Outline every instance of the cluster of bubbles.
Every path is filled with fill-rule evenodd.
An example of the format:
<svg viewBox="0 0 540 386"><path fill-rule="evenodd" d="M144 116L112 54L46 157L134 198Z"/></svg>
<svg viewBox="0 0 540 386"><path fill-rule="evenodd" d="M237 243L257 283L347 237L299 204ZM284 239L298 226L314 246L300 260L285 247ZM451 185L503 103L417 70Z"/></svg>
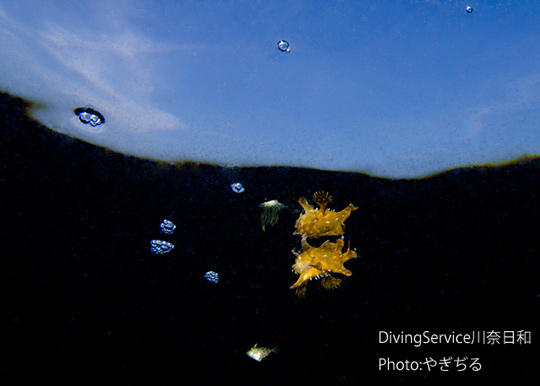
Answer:
<svg viewBox="0 0 540 386"><path fill-rule="evenodd" d="M152 240L150 243L150 252L157 254L162 254L170 252L175 246L171 243L166 241L160 240ZM170 221L165 218L160 225L162 232L166 234L172 234L177 226Z"/></svg>
<svg viewBox="0 0 540 386"><path fill-rule="evenodd" d="M158 254L162 254L170 252L174 247L175 246L171 243L166 241L160 240L153 240L149 243L151 244L150 251L153 253Z"/></svg>
<svg viewBox="0 0 540 386"><path fill-rule="evenodd" d="M150 241L150 251L155 254L164 254L170 252L174 249L174 245L171 243L163 240L159 240L155 239ZM165 219L161 222L160 226L162 233L167 234L172 234L176 228L176 225L169 220ZM219 283L219 276L217 272L211 271L205 272L204 278L210 282L215 283ZM236 193L241 193L244 189L240 183L232 184L233 191L237 191L234 189L241 189ZM240 185L238 186L233 187L233 185Z"/></svg>
<svg viewBox="0 0 540 386"><path fill-rule="evenodd" d="M204 278L210 282L214 283L218 283L219 281L219 276L217 272L211 271L209 271L205 273Z"/></svg>
<svg viewBox="0 0 540 386"><path fill-rule="evenodd" d="M105 119L102 114L93 108L89 106L82 108L78 108L73 111L78 116L80 121L85 124L88 124L93 127L96 127L105 123Z"/></svg>
<svg viewBox="0 0 540 386"><path fill-rule="evenodd" d="M176 228L176 225L170 221L166 219L164 219L160 225L161 228L163 233L168 234L172 234Z"/></svg>

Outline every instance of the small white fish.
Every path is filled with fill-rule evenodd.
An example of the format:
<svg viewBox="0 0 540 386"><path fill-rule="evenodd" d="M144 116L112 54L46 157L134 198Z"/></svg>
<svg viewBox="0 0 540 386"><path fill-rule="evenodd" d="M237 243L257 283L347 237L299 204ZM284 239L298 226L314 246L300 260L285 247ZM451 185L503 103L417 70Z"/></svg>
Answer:
<svg viewBox="0 0 540 386"><path fill-rule="evenodd" d="M276 347L272 349L270 349L266 347L258 347L256 343L246 354L250 357L259 362L260 362L272 352L277 353L279 352L278 347Z"/></svg>

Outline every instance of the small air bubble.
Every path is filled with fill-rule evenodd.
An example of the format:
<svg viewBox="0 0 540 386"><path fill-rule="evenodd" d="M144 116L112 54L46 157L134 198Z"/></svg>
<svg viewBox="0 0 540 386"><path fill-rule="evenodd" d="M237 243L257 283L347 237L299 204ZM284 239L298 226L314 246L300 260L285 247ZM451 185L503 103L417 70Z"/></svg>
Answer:
<svg viewBox="0 0 540 386"><path fill-rule="evenodd" d="M283 52L290 52L290 47L289 43L285 40L280 40L277 44L279 50Z"/></svg>
<svg viewBox="0 0 540 386"><path fill-rule="evenodd" d="M237 193L241 193L245 191L245 190L243 186L240 182L237 182L230 185L230 186L233 192Z"/></svg>
<svg viewBox="0 0 540 386"><path fill-rule="evenodd" d="M92 118L92 114L90 114L86 112L82 112L79 116L80 121L86 124L90 122Z"/></svg>
<svg viewBox="0 0 540 386"><path fill-rule="evenodd" d="M100 118L96 115L92 115L90 120L89 124L93 127L101 125L102 122Z"/></svg>
<svg viewBox="0 0 540 386"><path fill-rule="evenodd" d="M466 12L468 13L472 13L474 9L472 8L474 7L468 6L466 8Z"/></svg>
<svg viewBox="0 0 540 386"><path fill-rule="evenodd" d="M105 119L101 113L89 106L82 108L78 108L74 110L75 115L77 115L82 123L86 124L90 124L90 126L95 127L105 123Z"/></svg>

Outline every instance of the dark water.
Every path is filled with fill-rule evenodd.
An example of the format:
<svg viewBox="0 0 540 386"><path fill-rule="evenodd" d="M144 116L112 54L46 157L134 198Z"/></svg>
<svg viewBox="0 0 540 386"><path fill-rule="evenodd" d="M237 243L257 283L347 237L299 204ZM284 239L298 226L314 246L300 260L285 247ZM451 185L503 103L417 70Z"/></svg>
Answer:
<svg viewBox="0 0 540 386"><path fill-rule="evenodd" d="M142 384L143 375L153 378L152 384L193 384L192 376L204 383L237 384L320 384L433 385L494 381L523 385L540 383L538 363L540 244L540 163L536 161L499 168L472 168L456 170L423 180L384 180L358 174L284 168L230 169L200 165L172 166L126 157L53 133L25 119L22 102L1 96L1 254L2 315L0 374L25 379L53 380L57 384L82 384L97 380L119 379L121 384ZM345 237L360 257L345 264L353 272L336 291L325 291L316 283L310 283L306 299L298 299L289 287L297 280L290 269L301 240L292 234L300 208L296 199L324 189L335 197L331 207L340 210L351 202L360 208L347 220ZM379 331L444 334L499 331L499 344L425 344L418 348L411 344L379 344ZM438 365L429 371L379 370L379 358L422 362L429 358L438 361L452 357L447 373ZM292 209L283 212L276 227L261 231L259 203L275 198ZM244 354L254 344L281 349L259 363ZM531 344L503 344L503 332L530 332ZM176 247L169 254L155 255L149 251L151 239L170 241ZM159 225L165 217L178 225L173 235L161 235ZM471 366L474 357L483 368L458 371L456 358ZM202 277L209 269L220 273L220 283L212 284ZM232 182L241 182L246 190L238 195L229 188Z"/></svg>

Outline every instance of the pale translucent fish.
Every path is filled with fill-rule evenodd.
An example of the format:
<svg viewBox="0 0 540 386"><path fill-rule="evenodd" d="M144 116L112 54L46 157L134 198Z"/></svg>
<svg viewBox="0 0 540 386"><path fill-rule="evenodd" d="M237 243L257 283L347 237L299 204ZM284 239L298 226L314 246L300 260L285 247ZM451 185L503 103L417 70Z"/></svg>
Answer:
<svg viewBox="0 0 540 386"><path fill-rule="evenodd" d="M260 362L270 354L273 352L278 354L278 347L274 347L273 349L270 349L266 347L260 347L256 344L245 354L247 355L253 359L259 362Z"/></svg>

